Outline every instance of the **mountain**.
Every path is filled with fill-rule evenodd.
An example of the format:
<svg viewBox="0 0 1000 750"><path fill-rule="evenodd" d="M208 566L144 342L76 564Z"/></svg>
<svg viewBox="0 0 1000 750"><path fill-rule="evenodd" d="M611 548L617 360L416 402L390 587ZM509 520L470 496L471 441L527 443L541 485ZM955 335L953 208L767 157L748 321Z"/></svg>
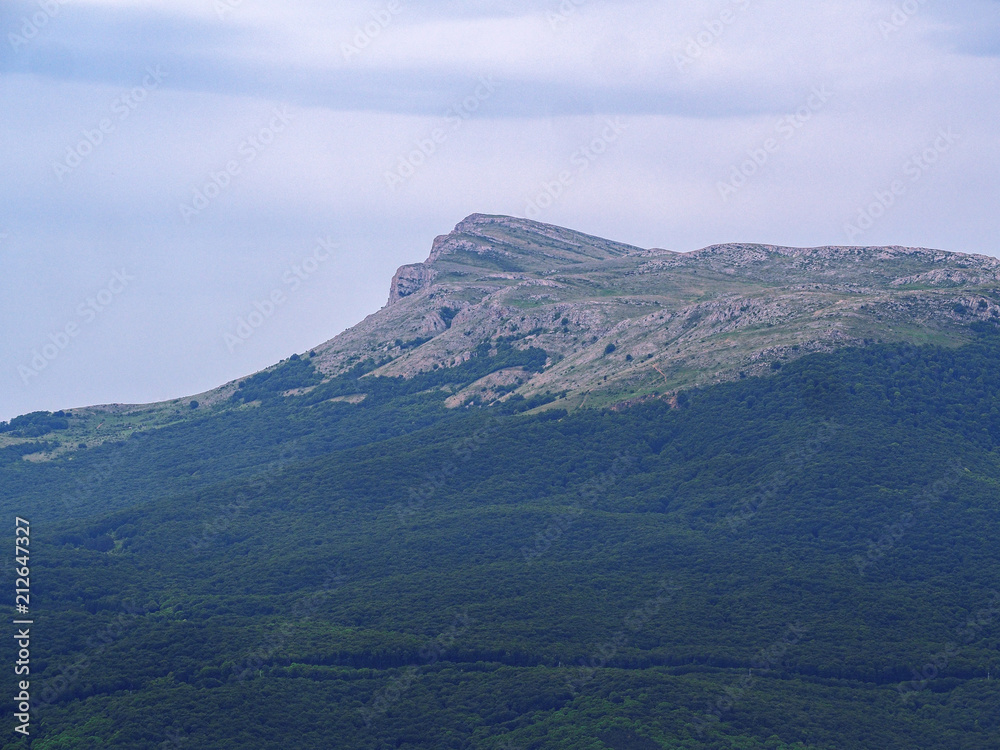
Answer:
<svg viewBox="0 0 1000 750"><path fill-rule="evenodd" d="M399 269L386 307L326 344L191 400L26 415L5 426L0 451L0 513L31 530L15 565L2 567L7 591L30 586L29 634L7 642L8 665L27 660L28 673L5 672L3 709L3 748L282 748L558 750L891 750L1000 748L1000 548L1000 340L992 259L924 250L721 246L687 254L647 251L512 218L473 216L436 242L427 262Z"/></svg>
<svg viewBox="0 0 1000 750"><path fill-rule="evenodd" d="M995 258L902 247L828 247L805 249L743 244L718 245L689 253L639 249L555 227L510 217L474 215L461 222L451 234L436 239L426 262L402 267L394 277L387 307L316 350L320 371L340 373L363 356L389 359L375 374L404 376L465 361L480 342L500 335L522 346L540 346L553 356L552 366L538 374L511 373L509 381L521 383L514 392L529 396L543 392L561 392L568 405L606 405L631 398L764 373L773 365L809 353L877 341L955 344L968 340L965 330L972 319L988 320L1000 316L1000 262Z"/></svg>
<svg viewBox="0 0 1000 750"><path fill-rule="evenodd" d="M879 342L933 343L953 347L969 341L968 324L1000 317L1000 261L991 257L903 247L826 247L806 249L747 244L718 245L687 253L643 249L528 220L475 214L460 222L452 233L436 238L426 262L401 267L392 279L387 305L352 328L313 349L313 364L324 377L336 377L367 361L377 362L370 375L408 378L468 361L484 342L502 340L519 349L538 348L548 353L547 367L535 372L512 366L493 373L451 395L448 406L521 397L557 396L548 408L607 407L655 397L671 398L682 389L766 374L802 355ZM192 417L191 401L203 408L229 405L239 380L206 393L153 405L112 405L71 410L67 442L94 444Z"/></svg>

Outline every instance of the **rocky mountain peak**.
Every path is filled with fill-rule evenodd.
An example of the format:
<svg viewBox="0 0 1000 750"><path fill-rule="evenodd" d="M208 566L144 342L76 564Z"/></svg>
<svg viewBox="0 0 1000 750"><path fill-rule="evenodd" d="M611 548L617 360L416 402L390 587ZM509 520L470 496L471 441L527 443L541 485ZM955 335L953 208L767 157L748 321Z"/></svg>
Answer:
<svg viewBox="0 0 1000 750"><path fill-rule="evenodd" d="M387 306L427 288L440 273L473 276L491 272L531 275L541 275L569 267L623 257L645 255L650 251L538 222L506 216L474 214L460 222L451 233L435 238L427 261L401 267L393 278Z"/></svg>
<svg viewBox="0 0 1000 750"><path fill-rule="evenodd" d="M426 262L401 267L393 279L388 307L320 348L320 367L334 374L364 356L387 362L375 374L403 376L463 362L481 343L502 339L520 347L542 348L551 355L544 373L506 375L525 396L547 391L564 393L566 403L618 403L653 395L666 396L680 388L768 372L805 353L881 341L960 342L966 339L970 321L1000 319L1000 262L995 258L899 246L795 248L753 243L726 243L686 253L640 248L525 219L474 213L435 241Z"/></svg>

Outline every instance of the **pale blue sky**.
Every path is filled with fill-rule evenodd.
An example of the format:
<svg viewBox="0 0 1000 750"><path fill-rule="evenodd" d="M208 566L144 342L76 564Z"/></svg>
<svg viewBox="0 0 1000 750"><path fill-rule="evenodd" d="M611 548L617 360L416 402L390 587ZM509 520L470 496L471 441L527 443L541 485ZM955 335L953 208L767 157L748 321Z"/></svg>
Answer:
<svg viewBox="0 0 1000 750"><path fill-rule="evenodd" d="M1000 4L993 0L787 3L774 0L719 0L697 3L573 0L484 2L191 0L2 0L0 12L0 420L28 411L111 402L146 402L197 393L322 342L381 307L396 266L425 259L433 238L473 211L525 215L633 244L683 250L734 240L791 244L906 244L999 255ZM286 294L269 319L238 347L226 336L276 289ZM904 188L878 217L858 217L896 182ZM316 249L319 237L338 243L334 253Z"/></svg>

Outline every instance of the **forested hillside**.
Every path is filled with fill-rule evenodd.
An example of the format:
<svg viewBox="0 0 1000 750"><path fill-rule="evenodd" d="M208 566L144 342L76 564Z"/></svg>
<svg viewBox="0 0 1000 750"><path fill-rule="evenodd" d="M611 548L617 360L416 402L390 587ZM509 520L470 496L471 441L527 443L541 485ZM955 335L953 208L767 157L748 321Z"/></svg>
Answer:
<svg viewBox="0 0 1000 750"><path fill-rule="evenodd" d="M466 363L407 379L365 376L376 360L321 384L309 359L288 360L274 375L247 379L230 396L235 408L40 463L12 460L0 465L0 502L7 516L30 517L32 525L32 688L36 713L30 742L5 731L3 748L612 748L836 749L1000 747L1000 505L1000 333L977 323L960 348L884 344L805 356L758 376L609 410L537 410L548 397L447 409L448 396L496 369L543 369L546 352L486 341Z"/></svg>

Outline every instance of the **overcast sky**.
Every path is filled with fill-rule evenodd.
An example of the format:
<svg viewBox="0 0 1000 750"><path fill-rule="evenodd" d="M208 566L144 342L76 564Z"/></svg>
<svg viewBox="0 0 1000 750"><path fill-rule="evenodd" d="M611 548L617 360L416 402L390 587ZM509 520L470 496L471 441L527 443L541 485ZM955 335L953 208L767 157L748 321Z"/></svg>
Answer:
<svg viewBox="0 0 1000 750"><path fill-rule="evenodd" d="M719 242L750 241L792 245L901 244L1000 255L1000 4L995 0L818 1L732 0L689 2L338 0L1 0L0 10L0 420L33 410L116 402L141 403L194 394L325 341L383 306L396 267L426 259L432 240L475 211L523 216L642 246L687 251ZM234 343L239 323L277 292L280 302L260 326Z"/></svg>

